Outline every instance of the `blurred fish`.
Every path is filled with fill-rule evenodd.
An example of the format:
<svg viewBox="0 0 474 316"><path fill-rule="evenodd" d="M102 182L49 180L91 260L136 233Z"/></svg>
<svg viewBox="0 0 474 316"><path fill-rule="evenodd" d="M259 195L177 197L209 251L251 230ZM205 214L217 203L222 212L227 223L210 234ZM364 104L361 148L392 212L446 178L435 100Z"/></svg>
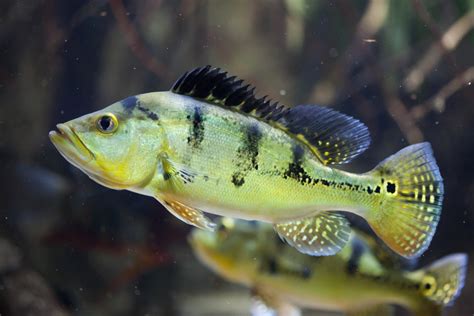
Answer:
<svg viewBox="0 0 474 316"><path fill-rule="evenodd" d="M347 245L336 256L322 257L313 257L302 254L282 242L273 232L271 226L262 223L256 224L224 218L216 233L194 229L189 239L196 255L206 266L229 281L239 283L251 288L254 297L252 309L257 316L259 310L279 312L283 315L299 315L299 307L345 312L349 315L383 316L392 315L394 311L391 304L402 306L416 315L432 316L441 315L443 306L452 304L463 288L468 257L464 254L454 254L443 258L419 270L411 271L400 269L397 263L399 258L392 253L384 253L384 249L379 247L372 237L355 231ZM391 258L392 262L387 262L386 258ZM382 252L384 261L379 257Z"/></svg>
<svg viewBox="0 0 474 316"><path fill-rule="evenodd" d="M276 230L287 242L302 252L313 255L331 255L338 252L348 242L350 234L349 222L344 216L332 211L341 210L352 212L365 218L378 235L395 251L407 257L417 257L426 250L435 231L440 215L443 195L443 183L429 143L411 145L383 161L372 171L362 174L354 174L335 169L330 165L347 163L367 149L370 139L367 127L359 121L330 109L311 105L300 105L290 108L254 96L254 89L217 68L206 66L184 74L174 85L170 91L150 93L129 97L98 111L57 126L58 131L50 131L51 141L67 160L100 184L113 189L125 189L156 198L174 215L187 223L210 230L216 226L203 212L239 218L273 223Z"/></svg>

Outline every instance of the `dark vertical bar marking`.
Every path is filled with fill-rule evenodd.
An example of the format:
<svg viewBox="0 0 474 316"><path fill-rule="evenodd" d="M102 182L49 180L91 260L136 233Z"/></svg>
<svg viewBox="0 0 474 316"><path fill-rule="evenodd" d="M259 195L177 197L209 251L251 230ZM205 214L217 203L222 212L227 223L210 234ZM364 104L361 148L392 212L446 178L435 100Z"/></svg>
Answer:
<svg viewBox="0 0 474 316"><path fill-rule="evenodd" d="M204 138L204 123L205 117L200 107L199 106L195 106L192 111L192 115L188 115L188 119L191 124L190 130L190 134L187 139L188 142L192 147L197 149L200 148L202 142Z"/></svg>
<svg viewBox="0 0 474 316"><path fill-rule="evenodd" d="M352 241L351 245L352 247L352 251L349 260L347 264L347 270L348 274L353 275L356 273L359 267L360 259L365 251L365 245L358 239L354 238Z"/></svg>
<svg viewBox="0 0 474 316"><path fill-rule="evenodd" d="M244 133L245 137L244 141L244 145L242 149L242 155L249 160L251 168L258 170L258 161L257 159L259 152L260 141L263 135L258 125L256 124L252 124L247 127Z"/></svg>
<svg viewBox="0 0 474 316"><path fill-rule="evenodd" d="M288 166L287 170L284 171L283 176L285 178L292 178L296 180L302 184L308 184L313 183L314 180L311 177L304 169L302 165L303 161L304 149L300 145L296 144L293 147L293 160Z"/></svg>
<svg viewBox="0 0 474 316"><path fill-rule="evenodd" d="M263 136L261 131L257 123L253 123L255 124L250 124L242 129L242 145L238 147L235 162L236 166L236 170L233 174L231 180L234 186L238 187L242 186L245 182L245 176L252 170L258 170L258 158L260 142Z"/></svg>

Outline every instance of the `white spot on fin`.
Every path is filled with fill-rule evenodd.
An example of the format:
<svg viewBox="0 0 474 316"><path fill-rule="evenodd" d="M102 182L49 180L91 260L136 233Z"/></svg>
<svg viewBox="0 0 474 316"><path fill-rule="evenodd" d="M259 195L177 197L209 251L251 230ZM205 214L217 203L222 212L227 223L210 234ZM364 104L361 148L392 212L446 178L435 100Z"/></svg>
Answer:
<svg viewBox="0 0 474 316"><path fill-rule="evenodd" d="M315 256L326 256L333 255L340 251L349 240L351 230L348 222L344 216L337 213L327 211L319 213L315 216L283 223L275 224L274 228L283 239L289 244L294 247L299 251L303 253Z"/></svg>

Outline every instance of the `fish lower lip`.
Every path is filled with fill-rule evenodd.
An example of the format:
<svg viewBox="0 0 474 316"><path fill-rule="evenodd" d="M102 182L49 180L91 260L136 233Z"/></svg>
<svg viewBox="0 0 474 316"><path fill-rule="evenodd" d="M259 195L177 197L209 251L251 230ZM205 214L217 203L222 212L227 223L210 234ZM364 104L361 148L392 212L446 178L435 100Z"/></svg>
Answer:
<svg viewBox="0 0 474 316"><path fill-rule="evenodd" d="M57 130L50 131L49 137L55 146L64 154L68 156L75 156L86 163L89 160L94 158L94 156L90 150L86 146L74 131L73 129L64 124L59 124L56 126Z"/></svg>

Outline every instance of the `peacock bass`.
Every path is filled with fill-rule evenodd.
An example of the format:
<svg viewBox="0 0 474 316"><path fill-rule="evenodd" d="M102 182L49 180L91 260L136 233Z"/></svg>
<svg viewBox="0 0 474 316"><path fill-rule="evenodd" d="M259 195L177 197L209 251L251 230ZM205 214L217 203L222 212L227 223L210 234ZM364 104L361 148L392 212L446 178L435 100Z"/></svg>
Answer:
<svg viewBox="0 0 474 316"><path fill-rule="evenodd" d="M443 195L443 183L429 143L422 143L409 146L383 161L370 172L362 174L348 173L332 167L337 164L347 163L367 149L371 140L367 127L357 120L328 108L312 105L283 106L264 97L256 99L253 88L218 68L205 66L184 74L169 91L148 93L129 97L98 111L58 125L49 135L52 142L64 157L98 183L113 189L124 189L156 198L173 214L185 222L204 229L214 229L215 225L204 213L272 223L279 235L301 252L313 255L331 255L337 253L350 239L350 226L345 217L336 211L352 212L366 219L375 232L395 251L406 257L416 257L425 251L431 240L440 217Z"/></svg>
<svg viewBox="0 0 474 316"><path fill-rule="evenodd" d="M299 308L340 311L349 315L382 316L395 315L392 304L402 306L417 316L432 316L441 315L443 306L452 304L460 293L464 284L468 257L464 254L454 254L438 260L424 268L412 271L398 257L376 242L374 238L366 234L355 230L346 246L337 255L326 257L313 257L302 254L285 244L273 233L271 225L264 223L247 222L224 218L215 232L194 229L190 235L189 241L196 255L208 268L229 281L238 283L251 288L254 297L252 308L252 315L270 314L287 315L299 315Z"/></svg>

